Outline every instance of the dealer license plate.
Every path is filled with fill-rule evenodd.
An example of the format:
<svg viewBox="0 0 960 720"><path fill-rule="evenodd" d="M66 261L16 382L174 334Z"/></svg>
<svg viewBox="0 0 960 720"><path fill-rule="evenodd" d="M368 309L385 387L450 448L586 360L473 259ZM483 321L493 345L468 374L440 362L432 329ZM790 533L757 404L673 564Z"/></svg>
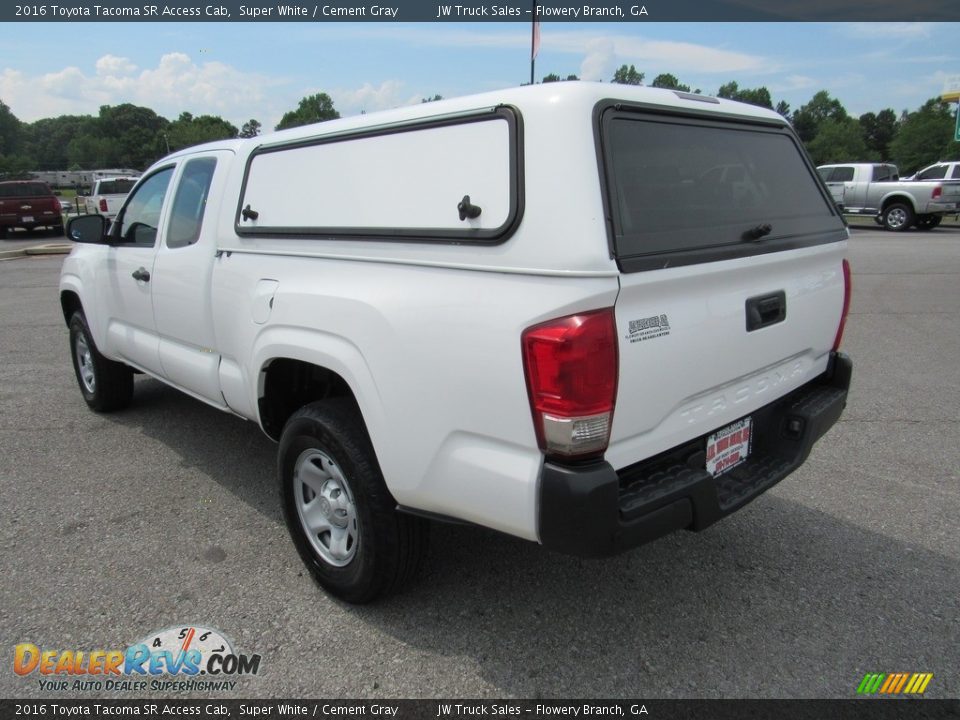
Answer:
<svg viewBox="0 0 960 720"><path fill-rule="evenodd" d="M706 470L715 478L743 462L750 455L752 431L752 419L747 417L728 426L707 437L706 452Z"/></svg>
<svg viewBox="0 0 960 720"><path fill-rule="evenodd" d="M22 215L22 221L25 222L29 223L30 222L34 222L34 216L28 216L24 215L23 217Z"/></svg>

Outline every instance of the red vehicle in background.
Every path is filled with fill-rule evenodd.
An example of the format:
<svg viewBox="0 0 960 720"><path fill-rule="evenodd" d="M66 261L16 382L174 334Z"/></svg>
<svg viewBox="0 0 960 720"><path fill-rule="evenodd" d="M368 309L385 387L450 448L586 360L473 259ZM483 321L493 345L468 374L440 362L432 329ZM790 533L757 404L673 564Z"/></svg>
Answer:
<svg viewBox="0 0 960 720"><path fill-rule="evenodd" d="M63 221L60 202L46 183L38 181L0 181L0 237L6 237L9 230L18 227L30 231L40 227L46 227L63 234Z"/></svg>

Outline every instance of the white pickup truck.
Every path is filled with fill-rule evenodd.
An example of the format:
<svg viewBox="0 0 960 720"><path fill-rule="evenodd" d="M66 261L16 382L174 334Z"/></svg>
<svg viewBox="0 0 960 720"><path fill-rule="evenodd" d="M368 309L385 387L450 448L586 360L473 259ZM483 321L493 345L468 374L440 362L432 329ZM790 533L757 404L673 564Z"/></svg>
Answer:
<svg viewBox="0 0 960 720"><path fill-rule="evenodd" d="M851 360L839 350L850 297L847 228L788 124L778 114L748 105L669 90L577 82L521 88L332 121L258 137L193 147L164 158L143 175L110 229L100 215L74 218L67 233L78 244L63 264L60 297L79 389L93 411L118 410L132 401L134 370L153 376L211 405L257 423L279 445L278 474L282 504L296 549L321 585L351 602L364 602L399 588L419 566L430 519L474 523L580 556L608 556L678 529L702 530L755 498L796 469L843 411L851 376Z"/></svg>
<svg viewBox="0 0 960 720"><path fill-rule="evenodd" d="M85 198L85 212L91 214L100 214L112 221L116 216L128 194L137 182L138 177L109 177L96 180L90 196Z"/></svg>
<svg viewBox="0 0 960 720"><path fill-rule="evenodd" d="M914 227L920 230L931 230L939 225L944 216L960 213L960 184L942 180L900 180L897 166L885 163L847 163L819 166L818 171L836 202L842 205L844 214L873 216L876 222L891 231L904 231Z"/></svg>

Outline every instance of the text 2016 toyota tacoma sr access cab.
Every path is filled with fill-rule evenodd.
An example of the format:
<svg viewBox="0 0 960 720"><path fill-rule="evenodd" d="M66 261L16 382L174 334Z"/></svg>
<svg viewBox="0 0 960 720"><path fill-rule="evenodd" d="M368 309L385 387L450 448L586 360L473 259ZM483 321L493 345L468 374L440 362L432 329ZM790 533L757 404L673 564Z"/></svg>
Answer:
<svg viewBox="0 0 960 720"><path fill-rule="evenodd" d="M611 555L678 529L702 530L755 498L796 469L845 408L852 361L839 351L850 295L846 226L791 129L779 115L756 107L681 92L578 82L516 89L327 122L246 140L222 141L177 152L152 166L137 183L110 229L100 216L74 218L67 232L78 244L63 265L60 295L80 392L93 410L113 411L131 402L134 370L146 373L220 409L256 422L279 444L278 471L283 506L296 549L322 586L339 596L360 603L398 588L419 566L429 519L467 521L583 557Z"/></svg>

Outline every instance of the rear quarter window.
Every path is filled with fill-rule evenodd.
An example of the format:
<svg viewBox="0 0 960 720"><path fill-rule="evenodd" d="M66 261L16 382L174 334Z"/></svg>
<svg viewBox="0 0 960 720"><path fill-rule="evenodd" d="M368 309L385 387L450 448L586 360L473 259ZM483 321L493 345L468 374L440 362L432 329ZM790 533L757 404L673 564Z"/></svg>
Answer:
<svg viewBox="0 0 960 720"><path fill-rule="evenodd" d="M615 254L623 269L645 269L755 254L838 239L844 225L824 192L793 135L780 127L609 110L601 119L602 155ZM751 236L766 225L770 228L759 237Z"/></svg>

